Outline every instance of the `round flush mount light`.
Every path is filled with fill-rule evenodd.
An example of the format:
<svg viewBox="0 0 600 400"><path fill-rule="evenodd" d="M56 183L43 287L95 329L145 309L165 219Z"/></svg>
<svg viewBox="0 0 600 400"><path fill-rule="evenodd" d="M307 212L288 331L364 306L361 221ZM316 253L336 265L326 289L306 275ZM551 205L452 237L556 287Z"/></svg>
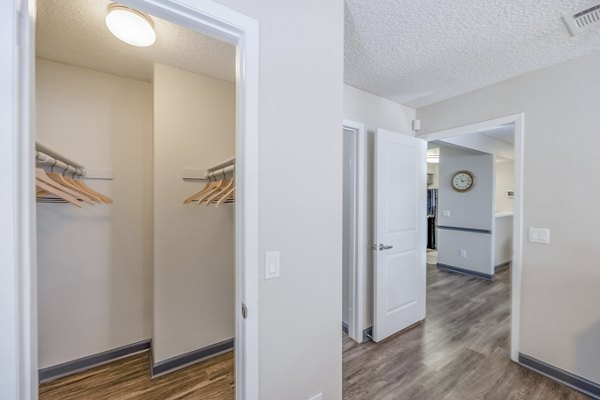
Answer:
<svg viewBox="0 0 600 400"><path fill-rule="evenodd" d="M152 45L156 39L156 34L154 30L154 24L150 16L138 11L125 6L113 3L108 6L108 11L105 22L111 33L119 39L131 45L141 47L146 47Z"/></svg>

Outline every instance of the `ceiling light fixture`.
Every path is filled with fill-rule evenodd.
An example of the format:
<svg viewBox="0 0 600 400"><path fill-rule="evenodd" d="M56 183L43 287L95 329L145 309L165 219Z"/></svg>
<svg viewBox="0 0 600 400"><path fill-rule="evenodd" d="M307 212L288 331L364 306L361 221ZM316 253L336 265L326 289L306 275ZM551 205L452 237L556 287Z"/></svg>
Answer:
<svg viewBox="0 0 600 400"><path fill-rule="evenodd" d="M115 37L131 45L141 47L146 47L152 45L156 39L156 34L154 30L154 24L151 18L146 14L119 4L112 3L107 7L108 12L105 21L108 28Z"/></svg>

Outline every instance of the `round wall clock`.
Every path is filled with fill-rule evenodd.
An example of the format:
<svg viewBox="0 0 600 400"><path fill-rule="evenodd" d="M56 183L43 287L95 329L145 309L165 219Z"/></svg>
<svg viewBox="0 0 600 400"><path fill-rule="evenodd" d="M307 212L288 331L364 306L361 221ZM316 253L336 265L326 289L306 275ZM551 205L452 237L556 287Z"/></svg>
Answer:
<svg viewBox="0 0 600 400"><path fill-rule="evenodd" d="M474 181L474 175L470 171L462 170L455 173L452 179L451 183L454 190L460 192L465 192L469 190L473 187Z"/></svg>

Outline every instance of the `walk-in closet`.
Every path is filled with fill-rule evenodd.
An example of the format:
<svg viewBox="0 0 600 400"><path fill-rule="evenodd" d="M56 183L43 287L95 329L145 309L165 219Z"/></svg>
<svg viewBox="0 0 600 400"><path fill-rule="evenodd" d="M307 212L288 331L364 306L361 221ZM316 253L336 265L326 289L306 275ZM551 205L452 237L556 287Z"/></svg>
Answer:
<svg viewBox="0 0 600 400"><path fill-rule="evenodd" d="M41 400L132 398L146 399L187 398L234 398L235 281L236 125L235 47L184 27L105 0L37 0L35 97L38 341L40 389ZM132 25L143 29L135 34L127 31Z"/></svg>

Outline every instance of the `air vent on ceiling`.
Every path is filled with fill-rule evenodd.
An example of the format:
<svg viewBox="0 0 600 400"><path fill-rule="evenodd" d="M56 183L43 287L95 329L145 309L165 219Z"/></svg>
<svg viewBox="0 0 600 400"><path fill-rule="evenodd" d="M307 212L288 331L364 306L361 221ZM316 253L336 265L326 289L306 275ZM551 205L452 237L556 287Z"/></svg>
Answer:
<svg viewBox="0 0 600 400"><path fill-rule="evenodd" d="M563 19L572 36L576 36L582 32L596 26L600 26L600 4L596 5L581 11L573 15L564 15Z"/></svg>

